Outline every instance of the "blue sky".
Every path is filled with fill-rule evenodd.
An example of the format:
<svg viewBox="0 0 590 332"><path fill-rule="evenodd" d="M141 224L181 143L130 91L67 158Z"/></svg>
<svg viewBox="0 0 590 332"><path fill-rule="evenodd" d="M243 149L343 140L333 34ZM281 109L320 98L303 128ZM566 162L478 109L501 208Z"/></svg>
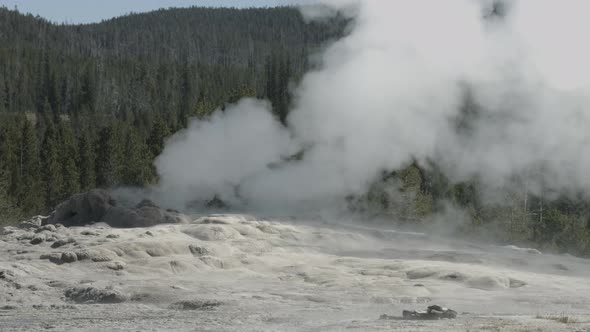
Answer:
<svg viewBox="0 0 590 332"><path fill-rule="evenodd" d="M60 23L64 22L71 23L85 23L98 22L102 20L126 14L130 12L142 12L171 7L207 6L258 7L295 4L294 3L307 1L309 0L0 0L0 6L5 6L11 9L17 6L19 11L30 13L44 17L52 21Z"/></svg>

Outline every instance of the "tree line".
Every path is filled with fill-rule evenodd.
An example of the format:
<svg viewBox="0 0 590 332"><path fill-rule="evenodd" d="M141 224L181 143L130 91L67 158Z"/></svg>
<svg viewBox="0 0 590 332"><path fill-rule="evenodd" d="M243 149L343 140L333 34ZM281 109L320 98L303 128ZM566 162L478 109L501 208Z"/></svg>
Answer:
<svg viewBox="0 0 590 332"><path fill-rule="evenodd" d="M340 19L319 23L306 23L296 8L245 9L207 8L172 9L121 17L96 24L82 25L53 24L41 18L0 7L0 218L17 220L23 216L49 212L55 205L74 193L98 187L108 188L122 185L143 186L157 181L153 164L154 158L160 154L167 136L185 127L190 117L205 117L217 108L246 96L271 99L276 117L285 122L290 101L289 82L298 80L311 65L307 61L308 57L326 42L342 34L347 21Z"/></svg>
<svg viewBox="0 0 590 332"><path fill-rule="evenodd" d="M509 186L492 192L475 178L457 183L449 180L434 162L427 165L411 164L400 170L384 172L375 179L366 194L349 197L349 207L353 211L379 219L392 219L407 225L430 227L436 226L434 230L450 235L462 234L474 238L508 244L518 244L555 252L586 256L590 256L590 202L585 195L563 195L542 187L534 191L529 187L530 174L515 176Z"/></svg>

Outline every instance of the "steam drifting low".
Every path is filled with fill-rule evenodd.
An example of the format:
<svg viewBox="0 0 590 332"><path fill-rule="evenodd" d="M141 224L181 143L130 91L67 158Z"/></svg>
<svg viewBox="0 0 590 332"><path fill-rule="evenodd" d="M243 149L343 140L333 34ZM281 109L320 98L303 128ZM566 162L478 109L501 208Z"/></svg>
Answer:
<svg viewBox="0 0 590 332"><path fill-rule="evenodd" d="M475 177L492 189L506 186L513 175L536 174L532 179L550 189L562 192L583 192L590 188L588 144L590 140L590 48L585 39L590 23L585 16L590 10L588 1L523 0L515 1L458 0L442 1L420 0L322 0L325 11L306 7L304 13L313 19L338 11L353 17L351 33L329 46L322 57L320 69L307 74L294 92L295 101L285 128L271 115L269 103L247 99L204 120L193 120L189 128L175 135L156 162L163 192L172 193L167 199L183 202L217 196L227 201L256 208L289 208L323 206L340 202L348 195L363 192L381 171L398 169L414 161L425 167L433 161L454 181ZM286 160L298 151L304 151L301 160Z"/></svg>

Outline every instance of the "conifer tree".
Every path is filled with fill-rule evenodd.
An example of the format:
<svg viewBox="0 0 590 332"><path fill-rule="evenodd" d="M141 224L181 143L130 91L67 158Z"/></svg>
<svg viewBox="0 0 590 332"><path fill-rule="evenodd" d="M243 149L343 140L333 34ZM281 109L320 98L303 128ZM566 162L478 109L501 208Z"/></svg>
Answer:
<svg viewBox="0 0 590 332"><path fill-rule="evenodd" d="M99 133L96 156L96 172L97 186L103 188L108 188L113 187L119 183L120 179L121 160L119 151L121 142L117 138L117 134L113 124L102 129Z"/></svg>
<svg viewBox="0 0 590 332"><path fill-rule="evenodd" d="M150 151L153 158L157 157L163 151L165 139L169 134L169 130L168 126L164 120L161 115L157 114L155 117L149 137L147 143Z"/></svg>
<svg viewBox="0 0 590 332"><path fill-rule="evenodd" d="M78 169L79 159L78 151L75 137L73 131L69 122L61 121L58 127L59 131L60 147L61 173L63 180L63 184L61 188L60 196L61 200L65 199L76 193L78 193L80 189L80 173Z"/></svg>
<svg viewBox="0 0 590 332"><path fill-rule="evenodd" d="M20 161L20 150L21 122L22 117L8 118L3 124L4 126L0 132L2 136L0 140L0 161L6 173L5 175L8 187L8 192L10 196L14 198L19 189L20 183L19 173Z"/></svg>
<svg viewBox="0 0 590 332"><path fill-rule="evenodd" d="M205 97L204 93L201 92L196 106L194 112L194 116L198 118L198 119L202 119L211 114L215 108L211 102Z"/></svg>
<svg viewBox="0 0 590 332"><path fill-rule="evenodd" d="M286 124L289 108L291 100L290 101L289 82L292 75L291 66L291 62L290 58L287 54L280 64L279 72L278 73L277 104L276 106L279 119L283 124Z"/></svg>
<svg viewBox="0 0 590 332"><path fill-rule="evenodd" d="M0 226L7 224L10 224L23 218L21 213L14 203L8 191L9 185L9 180L8 171L0 164Z"/></svg>
<svg viewBox="0 0 590 332"><path fill-rule="evenodd" d="M79 179L81 191L86 191L96 187L96 148L91 134L87 130L81 134L79 145L79 156L78 165L80 180Z"/></svg>
<svg viewBox="0 0 590 332"><path fill-rule="evenodd" d="M48 122L44 138L42 143L41 160L43 178L44 196L44 207L50 209L56 206L62 198L61 196L62 188L64 181L63 175L61 171L62 160L60 154L60 145L57 131L53 123L54 122Z"/></svg>
<svg viewBox="0 0 590 332"><path fill-rule="evenodd" d="M25 120L22 129L20 152L20 156L19 174L20 184L17 193L17 202L24 212L30 214L40 213L43 206L43 194L41 188L40 159L37 139L34 127L29 120Z"/></svg>
<svg viewBox="0 0 590 332"><path fill-rule="evenodd" d="M8 224L19 219L21 216L20 212L16 206L9 190L11 181L9 164L15 159L12 157L13 151L8 146L11 142L11 137L8 136L7 132L7 128L0 127L0 225Z"/></svg>
<svg viewBox="0 0 590 332"><path fill-rule="evenodd" d="M278 54L274 54L266 59L266 78L267 82L266 89L266 98L272 103L273 111L282 123L286 124L288 109L290 103L289 84L292 75L291 66L291 61L288 55L283 56Z"/></svg>
<svg viewBox="0 0 590 332"><path fill-rule="evenodd" d="M96 105L96 97L97 89L96 84L97 84L95 75L94 68L87 67L83 74L80 94L80 98L79 107L82 109L86 109L90 111L90 112L94 112Z"/></svg>
<svg viewBox="0 0 590 332"><path fill-rule="evenodd" d="M153 178L153 172L151 166L152 156L146 143L140 136L136 128L131 126L127 127L127 133L125 143L125 154L124 165L122 175L122 184L136 186L143 186L149 184Z"/></svg>
<svg viewBox="0 0 590 332"><path fill-rule="evenodd" d="M8 101L7 90L5 86L5 81L1 75L0 78L0 113L7 111L8 105Z"/></svg>
<svg viewBox="0 0 590 332"><path fill-rule="evenodd" d="M183 128L187 126L188 115L194 107L193 89L192 76L192 71L188 63L185 62L182 68L181 80L180 87L180 98L178 114L179 116L179 125Z"/></svg>

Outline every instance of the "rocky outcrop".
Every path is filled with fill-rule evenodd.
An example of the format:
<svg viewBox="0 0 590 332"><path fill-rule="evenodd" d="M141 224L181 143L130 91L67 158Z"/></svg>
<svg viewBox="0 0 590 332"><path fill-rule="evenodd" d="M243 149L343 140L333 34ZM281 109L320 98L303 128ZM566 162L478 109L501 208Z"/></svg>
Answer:
<svg viewBox="0 0 590 332"><path fill-rule="evenodd" d="M90 304L108 304L121 303L126 301L130 298L128 295L116 289L101 289L93 287L76 287L67 289L64 293L66 299L77 303Z"/></svg>
<svg viewBox="0 0 590 332"><path fill-rule="evenodd" d="M144 200L134 207L127 207L119 206L116 200L105 190L94 190L89 192L74 195L64 202L57 206L55 210L48 218L43 221L43 225L52 224L62 224L67 227L87 225L102 222L114 227L119 228L147 227L165 223L176 223L182 220L179 213L163 210L154 203L148 200Z"/></svg>

